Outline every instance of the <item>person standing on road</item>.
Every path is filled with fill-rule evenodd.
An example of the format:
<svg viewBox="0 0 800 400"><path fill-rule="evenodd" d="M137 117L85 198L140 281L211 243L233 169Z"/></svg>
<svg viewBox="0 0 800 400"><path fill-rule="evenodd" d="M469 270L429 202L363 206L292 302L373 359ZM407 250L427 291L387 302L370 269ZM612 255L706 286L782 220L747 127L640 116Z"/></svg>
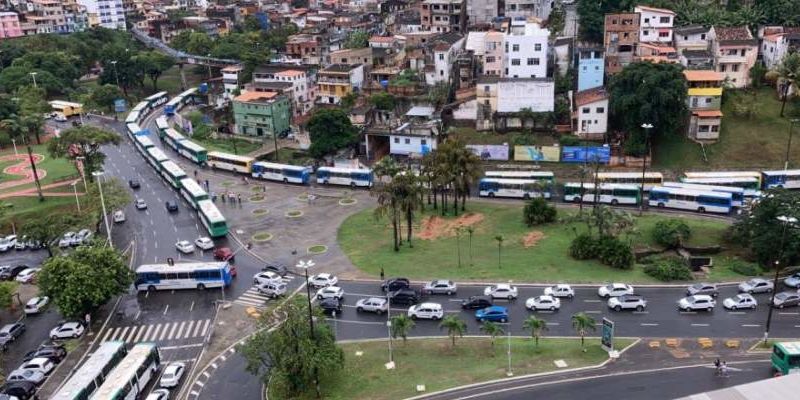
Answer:
<svg viewBox="0 0 800 400"><path fill-rule="evenodd" d="M723 361L720 368L722 377L729 377L728 368L726 362Z"/></svg>
<svg viewBox="0 0 800 400"><path fill-rule="evenodd" d="M242 202L241 196L241 193L237 193L237 199L240 206Z"/></svg>

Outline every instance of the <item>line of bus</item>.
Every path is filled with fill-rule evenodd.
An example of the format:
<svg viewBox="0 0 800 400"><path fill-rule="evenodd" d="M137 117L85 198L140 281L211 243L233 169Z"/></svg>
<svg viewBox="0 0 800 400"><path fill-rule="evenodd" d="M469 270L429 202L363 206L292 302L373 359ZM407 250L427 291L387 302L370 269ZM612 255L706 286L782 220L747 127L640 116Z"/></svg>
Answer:
<svg viewBox="0 0 800 400"><path fill-rule="evenodd" d="M592 183L582 183L569 182L564 184L564 202L582 202L594 203L596 198L599 203L615 205L638 205L641 201L639 185L621 184L600 184L598 190L595 190L595 185Z"/></svg>
<svg viewBox="0 0 800 400"><path fill-rule="evenodd" d="M761 173L757 171L690 171L683 174L684 178L746 178L748 177L757 179L759 189L761 186Z"/></svg>
<svg viewBox="0 0 800 400"><path fill-rule="evenodd" d="M83 364L77 371L75 371L71 378L59 388L56 393L51 396L49 400L86 400L101 386L112 371L127 355L127 351L124 342L116 341L108 341L102 343L98 348Z"/></svg>
<svg viewBox="0 0 800 400"><path fill-rule="evenodd" d="M131 139L132 139L136 136L143 136L139 133L143 131L142 130L138 123L132 122L126 124L126 126L128 130L128 134Z"/></svg>
<svg viewBox="0 0 800 400"><path fill-rule="evenodd" d="M146 113L168 102L169 98L168 92L162 91L147 97L144 101L146 102L148 107Z"/></svg>
<svg viewBox="0 0 800 400"><path fill-rule="evenodd" d="M796 169L794 170L784 170L762 171L762 184L765 189L783 188L784 189L800 189L800 169Z"/></svg>
<svg viewBox="0 0 800 400"><path fill-rule="evenodd" d="M252 165L252 171L251 176L255 178L288 183L307 184L309 180L309 172L306 167L266 162L254 162Z"/></svg>
<svg viewBox="0 0 800 400"><path fill-rule="evenodd" d="M513 179L544 180L554 182L555 180L555 176L553 172L547 171L485 171L484 176L488 178Z"/></svg>
<svg viewBox="0 0 800 400"><path fill-rule="evenodd" d="M198 209L198 202L205 200L209 200L209 195L194 179L186 178L180 181L180 192L184 199L196 210Z"/></svg>
<svg viewBox="0 0 800 400"><path fill-rule="evenodd" d="M127 355L111 373L104 382L89 399L94 400L132 400L137 399L151 380L156 377L159 368L161 357L158 347L151 343L141 343L133 346Z"/></svg>
<svg viewBox="0 0 800 400"><path fill-rule="evenodd" d="M144 135L134 136L134 143L138 151L144 155L146 155L147 149L154 148L154 144L149 137Z"/></svg>
<svg viewBox="0 0 800 400"><path fill-rule="evenodd" d="M179 145L178 153L188 159L199 165L207 164L208 160L208 152L206 148L195 143L188 139L187 139L180 142Z"/></svg>
<svg viewBox="0 0 800 400"><path fill-rule="evenodd" d="M511 179L489 178L482 178L479 183L479 195L483 197L498 197L519 198L526 199L538 197L542 197L549 199L551 195L552 186L545 181L533 179Z"/></svg>
<svg viewBox="0 0 800 400"><path fill-rule="evenodd" d="M184 136L172 128L168 128L164 130L160 130L160 139L175 151L178 151L180 148L182 140L183 141L187 139Z"/></svg>
<svg viewBox="0 0 800 400"><path fill-rule="evenodd" d="M203 290L207 288L228 287L233 279L229 262L190 262L192 263L158 264L141 265L136 269L135 285L138 291L193 289Z"/></svg>
<svg viewBox="0 0 800 400"><path fill-rule="evenodd" d="M732 197L731 193L716 192L706 190L702 191L682 188L657 186L651 189L648 196L648 203L651 207L670 208L701 212L702 214L707 212L714 213L727 214L731 212L732 207Z"/></svg>
<svg viewBox="0 0 800 400"><path fill-rule="evenodd" d="M373 184L373 175L371 169L338 168L331 167L319 167L316 172L316 183L328 185L328 184L341 185L353 187L371 187Z"/></svg>
<svg viewBox="0 0 800 400"><path fill-rule="evenodd" d="M176 189L180 189L182 180L186 179L187 177L186 173L172 160L162 161L160 171L161 175L172 187Z"/></svg>
<svg viewBox="0 0 800 400"><path fill-rule="evenodd" d="M147 150L145 155L148 162L155 168L157 173L160 173L161 169L161 163L169 160L169 158L160 148L152 147Z"/></svg>
<svg viewBox="0 0 800 400"><path fill-rule="evenodd" d="M664 182L663 187L674 187L694 190L703 191L708 191L730 193L732 197L732 206L737 207L743 207L745 200L744 189L739 187L724 186L710 185L692 184L681 182Z"/></svg>
<svg viewBox="0 0 800 400"><path fill-rule="evenodd" d="M198 210L198 216L200 217L201 223L205 226L211 237L221 237L227 235L228 231L227 223L224 217L213 202L210 200L202 200L197 202Z"/></svg>
<svg viewBox="0 0 800 400"><path fill-rule="evenodd" d="M250 157L234 155L226 153L212 151L207 153L207 163L214 169L220 169L247 174L251 174L254 158Z"/></svg>
<svg viewBox="0 0 800 400"><path fill-rule="evenodd" d="M632 172L598 172L596 178L599 183L627 184L642 185L643 179L642 173ZM646 172L644 175L643 191L648 191L655 186L661 185L663 181L663 175L659 172Z"/></svg>
<svg viewBox="0 0 800 400"><path fill-rule="evenodd" d="M682 183L717 186L738 187L744 189L744 196L748 198L755 198L761 196L760 183L760 179L754 177L749 176L745 177L683 177L680 179Z"/></svg>
<svg viewBox="0 0 800 400"><path fill-rule="evenodd" d="M194 101L195 95L199 88L190 88L177 96L168 101L165 107L165 113L167 116L171 116L178 112L181 108L190 103Z"/></svg>
<svg viewBox="0 0 800 400"><path fill-rule="evenodd" d="M162 137L164 130L170 128L169 124L165 116L160 116L155 119L156 126L159 132L159 137Z"/></svg>

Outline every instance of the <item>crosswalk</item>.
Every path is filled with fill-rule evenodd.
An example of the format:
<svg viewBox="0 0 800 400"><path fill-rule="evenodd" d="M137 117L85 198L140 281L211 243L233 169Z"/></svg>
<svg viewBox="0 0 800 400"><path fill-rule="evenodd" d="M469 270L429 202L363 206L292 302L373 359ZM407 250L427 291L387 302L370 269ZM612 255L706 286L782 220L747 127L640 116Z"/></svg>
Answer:
<svg viewBox="0 0 800 400"><path fill-rule="evenodd" d="M109 327L103 335L101 342L108 341L120 341L128 343L165 341L171 340L186 339L205 336L211 323L211 319L206 319L202 320L194 320L152 324L118 327Z"/></svg>
<svg viewBox="0 0 800 400"><path fill-rule="evenodd" d="M266 304L271 298L258 292L258 290L254 287L252 287L239 296L233 303L239 304L248 307L254 307L258 309L262 309L266 308ZM294 279L294 276L287 276L282 278L283 282L288 284L288 282Z"/></svg>

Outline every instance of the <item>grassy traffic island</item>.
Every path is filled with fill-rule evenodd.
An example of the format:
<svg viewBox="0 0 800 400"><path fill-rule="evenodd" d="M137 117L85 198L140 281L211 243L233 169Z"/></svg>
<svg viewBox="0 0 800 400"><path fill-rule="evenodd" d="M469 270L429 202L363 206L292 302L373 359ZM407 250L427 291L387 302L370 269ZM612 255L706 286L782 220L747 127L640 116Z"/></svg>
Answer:
<svg viewBox="0 0 800 400"><path fill-rule="evenodd" d="M463 280L590 283L616 281L636 283L654 283L659 281L644 273L644 268L637 264L631 269L614 269L595 260L577 260L570 256L569 247L574 238L587 230L586 224L571 219L578 211L559 209L557 222L530 227L523 223L522 203L496 204L472 201L467 204L467 212L455 217L441 217L432 210L417 216L413 225L412 248L405 240L406 232L405 223L402 230L404 242L397 253L392 249L392 226L388 219L376 219L372 208L350 216L338 230L338 243L354 265L371 276L378 277L382 267L387 276L405 276L416 279L438 279L445 278ZM691 236L684 245L697 247L721 245L728 222L699 218L679 218L691 228ZM631 232L620 236L620 240L630 244L634 250L659 249L650 233L658 221L677 218L645 213L643 217L634 217L634 227ZM714 281L742 280L743 276L733 271L731 265L739 261L731 250L724 250L720 253L713 255L714 265L706 279ZM503 236L499 247L497 236Z"/></svg>
<svg viewBox="0 0 800 400"><path fill-rule="evenodd" d="M323 397L330 400L347 399L361 399L384 400L405 398L469 384L505 378L508 364L507 352L507 338L498 336L493 347L489 338L481 337L467 337L458 339L454 348L448 337L433 339L410 339L405 344L399 340L394 342L394 358L396 365L395 370L386 370L384 365L388 360L388 343L384 340L341 344L345 357L344 368L327 382L322 382ZM512 370L515 376L539 373L557 370L555 360L562 360L568 369L596 365L608 359L608 353L600 348L599 339L586 339L587 352L581 352L580 339L540 339L538 349L531 338L511 338ZM631 344L633 340L617 339L614 347L621 349ZM417 392L417 385L425 385L425 392ZM313 399L314 393L308 393L305 398Z"/></svg>

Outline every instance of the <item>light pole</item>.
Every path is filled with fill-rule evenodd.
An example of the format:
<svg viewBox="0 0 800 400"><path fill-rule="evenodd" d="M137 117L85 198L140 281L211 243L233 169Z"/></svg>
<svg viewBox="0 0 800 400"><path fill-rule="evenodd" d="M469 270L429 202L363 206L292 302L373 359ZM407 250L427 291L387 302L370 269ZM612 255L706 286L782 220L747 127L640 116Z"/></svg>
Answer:
<svg viewBox="0 0 800 400"><path fill-rule="evenodd" d="M208 77L209 81L212 79L211 68L210 60L211 56L210 52L208 55L207 53L207 61L206 59L208 70Z"/></svg>
<svg viewBox="0 0 800 400"><path fill-rule="evenodd" d="M387 322L386 320L389 349L389 361L388 365L394 368L393 353L393 341L391 331L391 318L390 316L391 312L390 293L387 289L386 295L387 307Z"/></svg>
<svg viewBox="0 0 800 400"><path fill-rule="evenodd" d="M296 268L304 269L305 277L305 282L307 293L309 323L311 331L310 330L313 339L314 335L314 329L312 312L311 305L311 296L309 280L308 275L308 269L316 265L313 260L303 261L304 260L299 260L296 265Z"/></svg>
<svg viewBox="0 0 800 400"><path fill-rule="evenodd" d="M788 170L791 144L793 133L793 128L794 124L800 122L800 119L791 119L790 122L789 130L789 134L786 151L784 167L784 170Z"/></svg>
<svg viewBox="0 0 800 400"><path fill-rule="evenodd" d="M103 193L101 185L100 178L104 175L104 171L97 171L91 173L95 178L97 182L101 201L101 205L106 229L107 233L107 238L109 246L113 247L113 243L111 239L110 226L108 220L106 208L105 206Z"/></svg>
<svg viewBox="0 0 800 400"><path fill-rule="evenodd" d="M76 162L80 162L81 166L80 170L79 171L83 181L84 186L84 190L88 193L88 187L86 181L86 177L85 162L84 164L85 157L81 156L77 156L76 158Z"/></svg>
<svg viewBox="0 0 800 400"><path fill-rule="evenodd" d="M32 78L33 83L34 87L38 87L36 81L35 77L37 74L37 72L30 72L29 74Z"/></svg>
<svg viewBox="0 0 800 400"><path fill-rule="evenodd" d="M15 157L18 157L18 153L15 141L17 140L14 138L11 139L15 154Z"/></svg>
<svg viewBox="0 0 800 400"><path fill-rule="evenodd" d="M79 213L81 212L79 200L76 187L77 185L77 180L70 185L71 186L72 186L75 196L77 208L77 210Z"/></svg>
<svg viewBox="0 0 800 400"><path fill-rule="evenodd" d="M766 345L768 341L769 333L773 311L773 307L779 276L781 258L783 257L784 247L787 232L789 225L793 225L798 222L797 218L782 215L777 217L777 220L783 223L783 230L780 243L780 251L775 263L775 272L771 297L768 307L768 313L764 335L764 345Z"/></svg>
<svg viewBox="0 0 800 400"><path fill-rule="evenodd" d="M116 60L112 60L110 63L112 64L114 71L116 83L119 89L120 88L121 90L117 68L117 62Z"/></svg>
<svg viewBox="0 0 800 400"><path fill-rule="evenodd" d="M508 324L507 329L508 329L507 340L507 348L508 364L507 371L506 375L509 377L513 376L513 373L511 365L511 326L512 325Z"/></svg>
<svg viewBox="0 0 800 400"><path fill-rule="evenodd" d="M645 201L644 200L644 189L646 172L647 162L647 155L649 151L649 132L653 127L653 125L649 123L644 123L640 126L645 130L645 145L643 158L642 173L642 180L640 186L640 216L642 212L643 213Z"/></svg>

